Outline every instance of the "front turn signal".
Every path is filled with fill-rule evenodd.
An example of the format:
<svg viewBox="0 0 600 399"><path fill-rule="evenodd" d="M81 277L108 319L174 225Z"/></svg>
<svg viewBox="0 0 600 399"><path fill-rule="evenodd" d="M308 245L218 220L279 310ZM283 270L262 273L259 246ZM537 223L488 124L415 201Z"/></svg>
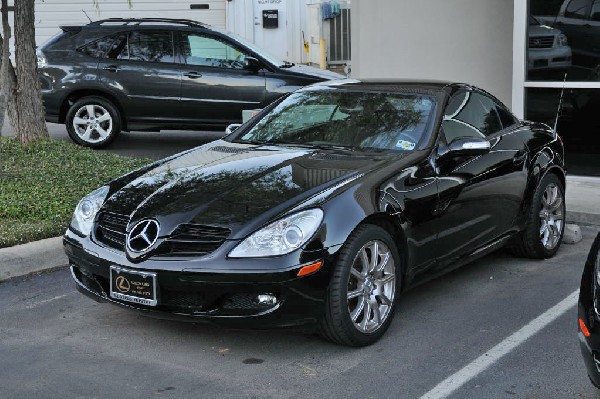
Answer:
<svg viewBox="0 0 600 399"><path fill-rule="evenodd" d="M311 274L317 271L322 267L323 263L322 261L317 261L319 262L314 263L304 266L298 271L297 276L299 277Z"/></svg>
<svg viewBox="0 0 600 399"><path fill-rule="evenodd" d="M585 337L589 337L590 335L590 333L582 318L579 318L578 320L580 329L583 334Z"/></svg>

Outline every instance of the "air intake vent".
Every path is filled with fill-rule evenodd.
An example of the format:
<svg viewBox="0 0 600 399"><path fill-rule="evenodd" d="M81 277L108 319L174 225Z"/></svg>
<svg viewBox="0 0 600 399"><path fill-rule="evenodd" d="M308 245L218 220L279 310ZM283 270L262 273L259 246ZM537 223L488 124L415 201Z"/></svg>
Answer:
<svg viewBox="0 0 600 399"><path fill-rule="evenodd" d="M230 229L211 226L191 224L185 224L178 227L172 235L161 244L155 256L164 257L204 256L213 252L221 246L231 233Z"/></svg>
<svg viewBox="0 0 600 399"><path fill-rule="evenodd" d="M249 151L247 150L249 149L234 147L220 146L216 146L211 148L212 151L220 152L225 153L241 153Z"/></svg>
<svg viewBox="0 0 600 399"><path fill-rule="evenodd" d="M105 245L120 250L124 252L126 235L126 228L129 221L129 216L108 212L102 212L98 218L95 231L95 238L101 243Z"/></svg>

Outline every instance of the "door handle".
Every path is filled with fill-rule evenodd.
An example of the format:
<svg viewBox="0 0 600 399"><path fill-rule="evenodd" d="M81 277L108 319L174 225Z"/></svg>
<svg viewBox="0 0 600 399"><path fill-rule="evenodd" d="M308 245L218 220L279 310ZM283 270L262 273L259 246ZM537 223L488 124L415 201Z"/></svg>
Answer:
<svg viewBox="0 0 600 399"><path fill-rule="evenodd" d="M202 74L198 72L188 72L183 75L189 78L194 79L201 78L202 76Z"/></svg>
<svg viewBox="0 0 600 399"><path fill-rule="evenodd" d="M110 65L102 67L103 70L106 70L112 72L118 72L119 70L118 66L114 65Z"/></svg>

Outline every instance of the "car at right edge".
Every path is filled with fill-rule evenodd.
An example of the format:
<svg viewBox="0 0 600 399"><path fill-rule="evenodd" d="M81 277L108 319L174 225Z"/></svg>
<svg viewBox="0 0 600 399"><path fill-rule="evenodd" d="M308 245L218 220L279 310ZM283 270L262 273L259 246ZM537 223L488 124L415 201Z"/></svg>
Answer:
<svg viewBox="0 0 600 399"><path fill-rule="evenodd" d="M579 337L582 353L589 377L593 385L600 389L600 233L598 233L590 251L585 266L581 282L578 310Z"/></svg>

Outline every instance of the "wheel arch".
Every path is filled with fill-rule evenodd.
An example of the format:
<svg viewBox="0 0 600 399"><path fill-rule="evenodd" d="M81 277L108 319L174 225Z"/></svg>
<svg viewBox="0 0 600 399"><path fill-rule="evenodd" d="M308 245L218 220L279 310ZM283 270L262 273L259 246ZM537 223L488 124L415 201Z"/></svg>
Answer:
<svg viewBox="0 0 600 399"><path fill-rule="evenodd" d="M73 91L66 96L61 105L59 113L59 123L66 123L66 116L72 104L85 97L101 97L112 103L117 109L120 115L121 120L122 130L127 130L127 121L123 106L116 96L106 91L95 89L83 89L81 90Z"/></svg>
<svg viewBox="0 0 600 399"><path fill-rule="evenodd" d="M409 261L410 257L408 253L408 244L406 235L398 218L391 214L383 212L379 212L367 216L356 226L355 230L364 225L369 224L377 226L385 230L392 238L395 244L399 254L401 263L402 271L401 289L404 288L406 279Z"/></svg>

